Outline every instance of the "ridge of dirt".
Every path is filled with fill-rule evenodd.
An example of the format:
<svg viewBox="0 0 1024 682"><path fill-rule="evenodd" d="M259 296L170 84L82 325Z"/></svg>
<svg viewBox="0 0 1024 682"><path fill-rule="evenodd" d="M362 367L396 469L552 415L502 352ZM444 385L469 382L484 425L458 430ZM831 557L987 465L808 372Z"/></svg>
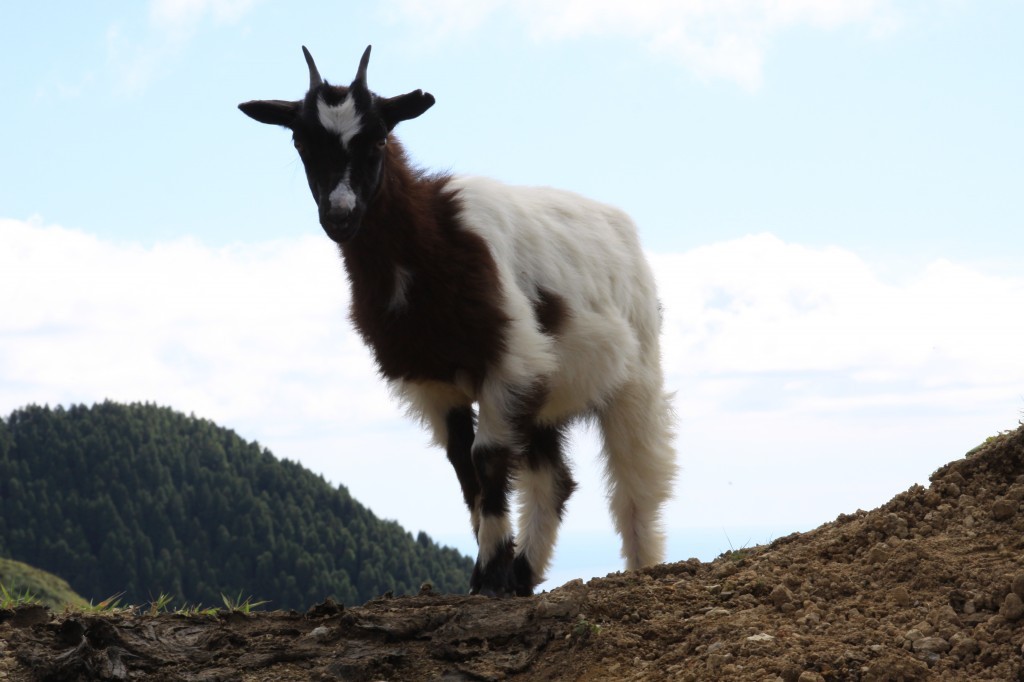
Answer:
<svg viewBox="0 0 1024 682"><path fill-rule="evenodd" d="M58 615L38 606L0 612L0 680L233 680L287 682L302 680L745 680L776 682L962 680L1024 680L1024 426L993 438L932 474L929 487L914 486L875 510L844 515L809 532L780 538L768 545L729 553L707 564L694 559L567 585L530 598L495 599L434 594L427 588L419 596L377 599L359 607L343 608L327 601L304 614L283 612L202 616L73 613Z"/></svg>

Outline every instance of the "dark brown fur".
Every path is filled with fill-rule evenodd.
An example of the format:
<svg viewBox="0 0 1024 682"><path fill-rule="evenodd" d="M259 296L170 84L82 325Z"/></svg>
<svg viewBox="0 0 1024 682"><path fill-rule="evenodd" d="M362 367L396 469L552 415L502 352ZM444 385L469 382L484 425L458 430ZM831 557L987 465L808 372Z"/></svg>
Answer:
<svg viewBox="0 0 1024 682"><path fill-rule="evenodd" d="M457 370L465 372L478 387L488 368L505 349L504 338L508 320L501 307L502 295L496 265L483 239L458 224L459 200L455 192L447 189L448 176L425 176L410 168L401 146L391 137L379 190L368 208L360 232L340 247L352 286L351 318L361 335L374 352L381 374L390 379L454 381ZM394 294L396 265L411 273L405 306L390 311L388 304Z"/></svg>

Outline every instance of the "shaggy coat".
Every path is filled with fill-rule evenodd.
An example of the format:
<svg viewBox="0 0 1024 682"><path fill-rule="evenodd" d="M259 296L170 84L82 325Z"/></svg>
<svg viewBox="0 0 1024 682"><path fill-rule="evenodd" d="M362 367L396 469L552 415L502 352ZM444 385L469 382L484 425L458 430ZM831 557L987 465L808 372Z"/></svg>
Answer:
<svg viewBox="0 0 1024 682"><path fill-rule="evenodd" d="M393 98L378 97L366 87L367 48L351 86L334 86L323 81L304 47L311 83L304 100L256 100L239 107L257 121L289 127L301 157L324 230L340 249L351 286L351 318L394 392L444 447L461 485L480 550L470 585L473 593L530 595L547 570L566 502L575 487L563 450L566 428L578 418L593 418L600 426L610 506L628 569L663 561L664 539L658 513L670 493L676 467L671 441L672 412L663 388L659 346L660 316L654 280L631 220L621 211L567 192L547 188L513 187L485 178L425 174L413 168L391 131L400 121L418 117L434 103L434 97L419 90ZM513 533L510 504L513 491L519 493L518 529Z"/></svg>

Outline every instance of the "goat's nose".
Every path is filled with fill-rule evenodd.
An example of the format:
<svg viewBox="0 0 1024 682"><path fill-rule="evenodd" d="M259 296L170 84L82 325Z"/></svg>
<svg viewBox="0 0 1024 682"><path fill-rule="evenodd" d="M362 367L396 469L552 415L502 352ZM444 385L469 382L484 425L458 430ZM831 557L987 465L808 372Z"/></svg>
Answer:
<svg viewBox="0 0 1024 682"><path fill-rule="evenodd" d="M353 211L352 207L341 205L332 202L320 207L320 221L325 228L329 227L343 227L350 221Z"/></svg>
<svg viewBox="0 0 1024 682"><path fill-rule="evenodd" d="M329 221L334 223L341 224L347 221L352 212L352 208L341 206L331 205L328 209L324 217Z"/></svg>
<svg viewBox="0 0 1024 682"><path fill-rule="evenodd" d="M341 243L350 238L358 227L358 220L354 215L354 209L342 206L329 206L321 211L320 222L327 235L335 242Z"/></svg>

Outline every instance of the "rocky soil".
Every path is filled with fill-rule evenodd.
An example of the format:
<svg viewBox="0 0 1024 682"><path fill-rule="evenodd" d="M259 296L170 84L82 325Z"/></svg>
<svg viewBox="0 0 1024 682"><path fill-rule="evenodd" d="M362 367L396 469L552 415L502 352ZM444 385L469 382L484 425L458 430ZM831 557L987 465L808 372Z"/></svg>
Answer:
<svg viewBox="0 0 1024 682"><path fill-rule="evenodd" d="M0 680L242 680L284 682L318 680L742 680L790 682L936 680L1024 680L1024 427L994 438L933 474L929 488L915 486L876 510L847 514L810 532L788 536L767 545L727 554L708 564L693 560L568 585L530 598L497 599L433 594L427 587L420 596L376 599L360 607L342 608L327 601L304 614L279 612L209 616L55 613L35 606L0 613Z"/></svg>

